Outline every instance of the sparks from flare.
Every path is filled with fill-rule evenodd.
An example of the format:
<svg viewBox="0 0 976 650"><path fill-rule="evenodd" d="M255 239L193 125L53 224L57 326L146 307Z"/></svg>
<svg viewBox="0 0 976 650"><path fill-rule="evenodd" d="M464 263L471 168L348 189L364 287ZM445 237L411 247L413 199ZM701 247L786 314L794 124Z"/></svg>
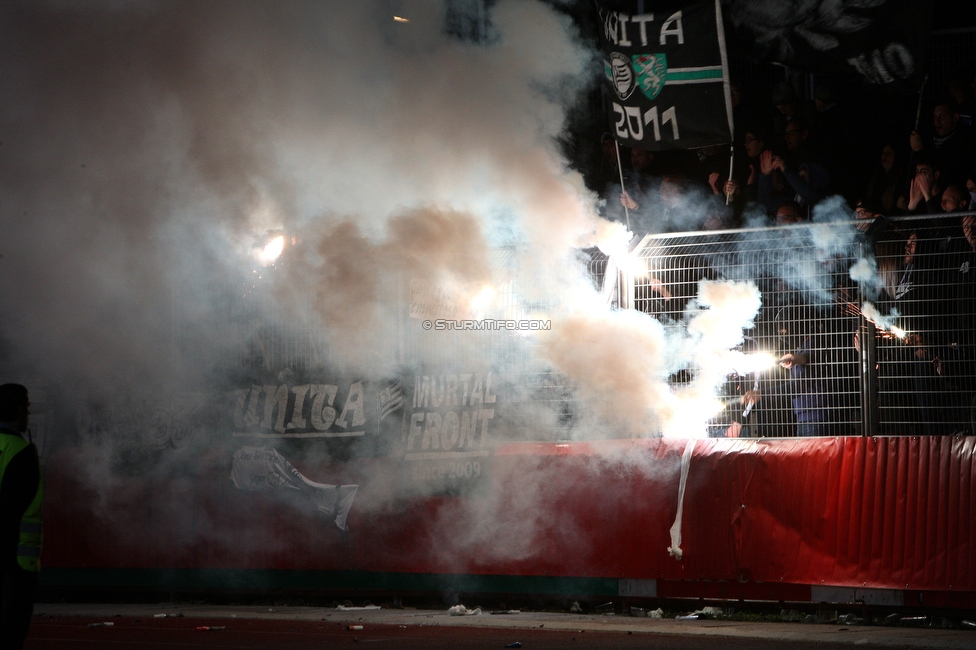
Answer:
<svg viewBox="0 0 976 650"><path fill-rule="evenodd" d="M892 316L886 317L881 314L871 302L865 301L861 310L862 315L879 329L886 332L890 332L894 336L901 340L905 340L907 336L907 332L903 329L894 325L893 322L898 314L893 312Z"/></svg>

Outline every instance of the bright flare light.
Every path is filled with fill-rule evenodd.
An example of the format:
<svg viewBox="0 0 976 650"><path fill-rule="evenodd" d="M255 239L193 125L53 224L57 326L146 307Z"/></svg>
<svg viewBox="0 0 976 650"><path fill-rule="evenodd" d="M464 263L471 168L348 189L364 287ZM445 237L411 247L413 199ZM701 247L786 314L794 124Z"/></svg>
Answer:
<svg viewBox="0 0 976 650"><path fill-rule="evenodd" d="M625 273L635 277L646 275L648 271L647 265L644 259L639 256L631 254L627 254L621 258L618 258L617 262Z"/></svg>
<svg viewBox="0 0 976 650"><path fill-rule="evenodd" d="M887 331L899 339L905 339L908 333L901 328L894 325L893 322L898 314L894 313L890 316L886 317L881 314L870 301L865 301L862 307L861 312L864 317L876 325L876 327L884 331Z"/></svg>
<svg viewBox="0 0 976 650"><path fill-rule="evenodd" d="M482 312L490 305L495 294L495 289L490 286L485 286L471 301L471 309L477 312Z"/></svg>
<svg viewBox="0 0 976 650"><path fill-rule="evenodd" d="M714 396L709 396L687 394L683 395L676 395L673 406L673 414L669 422L666 422L663 428L664 437L681 438L700 438L707 437L707 421L717 415L725 408L726 404Z"/></svg>
<svg viewBox="0 0 976 650"><path fill-rule="evenodd" d="M409 22L409 19L399 16L394 16L393 18L395 22L405 23Z"/></svg>
<svg viewBox="0 0 976 650"><path fill-rule="evenodd" d="M629 243L632 238L632 234L628 231L624 225L618 222L611 222L601 221L599 231L596 235L595 243L602 252L610 257L627 254L629 247Z"/></svg>
<svg viewBox="0 0 976 650"><path fill-rule="evenodd" d="M282 254L284 246L284 236L277 236L265 245L258 254L258 258L263 264L267 265L273 263Z"/></svg>
<svg viewBox="0 0 976 650"><path fill-rule="evenodd" d="M731 359L731 366L740 374L746 374L756 372L761 372L775 367L779 362L779 358L772 354L767 352L758 352L749 354L741 353L733 353L735 358Z"/></svg>

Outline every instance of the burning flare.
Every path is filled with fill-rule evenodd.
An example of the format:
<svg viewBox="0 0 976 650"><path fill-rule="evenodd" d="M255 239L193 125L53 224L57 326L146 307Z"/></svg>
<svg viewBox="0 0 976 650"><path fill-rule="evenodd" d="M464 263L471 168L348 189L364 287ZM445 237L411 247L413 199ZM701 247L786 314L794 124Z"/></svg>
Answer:
<svg viewBox="0 0 976 650"><path fill-rule="evenodd" d="M894 322L898 315L895 311L889 316L883 316L870 301L865 301L861 309L862 315L868 320L875 324L878 329L888 332L900 339L905 339L907 335L906 331L894 325Z"/></svg>
<svg viewBox="0 0 976 650"><path fill-rule="evenodd" d="M741 375L768 370L776 366L779 362L779 358L772 354L767 352L758 352L748 354L736 351L728 351L728 366Z"/></svg>
<svg viewBox="0 0 976 650"><path fill-rule="evenodd" d="M284 246L284 236L277 236L268 242L257 254L259 261L266 265L272 264L282 254Z"/></svg>
<svg viewBox="0 0 976 650"><path fill-rule="evenodd" d="M473 311L477 313L483 313L491 303L495 294L495 290L492 286L486 285L479 293L472 298L470 304Z"/></svg>

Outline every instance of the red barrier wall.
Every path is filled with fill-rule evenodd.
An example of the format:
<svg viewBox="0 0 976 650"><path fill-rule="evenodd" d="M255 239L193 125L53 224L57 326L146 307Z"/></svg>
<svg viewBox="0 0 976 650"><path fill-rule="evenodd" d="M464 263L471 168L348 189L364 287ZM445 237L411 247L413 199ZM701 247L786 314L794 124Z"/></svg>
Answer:
<svg viewBox="0 0 976 650"><path fill-rule="evenodd" d="M957 603L976 603L976 470L973 437L837 438L777 440L699 440L692 455L685 499L680 562L667 553L677 505L680 457L687 441L650 439L564 444L516 443L496 451L489 485L463 497L402 496L394 460L361 461L323 468L296 466L312 480L362 484L344 535L316 512L283 502L273 494L241 492L229 482L229 462L217 457L202 460L194 475L164 480L135 478L96 490L92 479L83 479L67 453L48 463L43 566L54 568L237 568L657 579L659 595L747 597L754 585L819 585L958 593Z"/></svg>

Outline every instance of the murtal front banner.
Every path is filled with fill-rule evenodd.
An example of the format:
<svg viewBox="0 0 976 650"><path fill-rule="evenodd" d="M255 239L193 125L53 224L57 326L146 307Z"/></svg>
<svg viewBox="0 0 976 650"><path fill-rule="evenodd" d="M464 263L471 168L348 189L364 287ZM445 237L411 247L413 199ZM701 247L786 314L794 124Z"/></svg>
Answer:
<svg viewBox="0 0 976 650"><path fill-rule="evenodd" d="M620 144L652 150L687 149L731 142L732 125L728 67L721 9L718 0L699 2L653 2L596 0L603 54L603 73L609 88L609 114L611 131Z"/></svg>

